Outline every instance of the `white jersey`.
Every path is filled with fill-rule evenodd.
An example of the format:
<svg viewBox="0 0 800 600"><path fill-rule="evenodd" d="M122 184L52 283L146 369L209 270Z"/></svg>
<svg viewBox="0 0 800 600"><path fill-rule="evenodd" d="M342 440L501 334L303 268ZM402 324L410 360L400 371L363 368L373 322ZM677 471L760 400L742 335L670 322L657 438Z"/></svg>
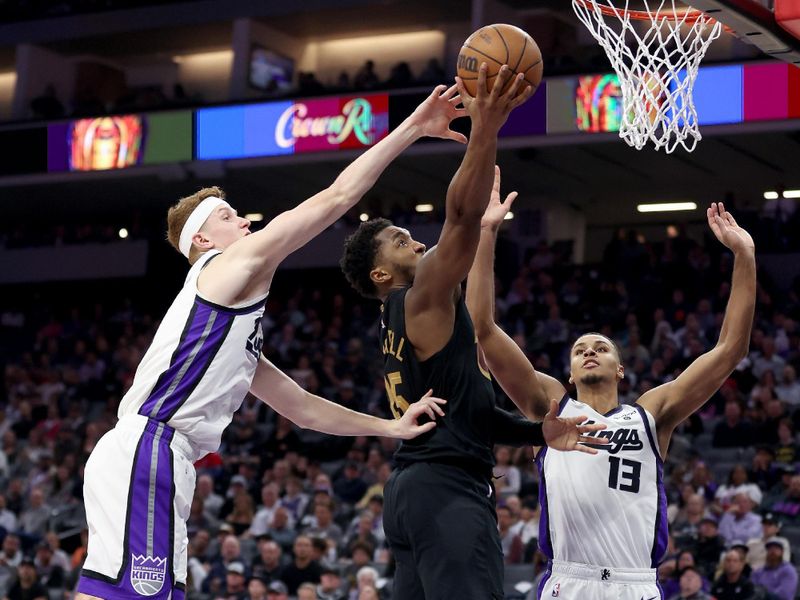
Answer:
<svg viewBox="0 0 800 600"><path fill-rule="evenodd" d="M586 415L591 423L604 423L608 429L591 435L609 437L609 446L595 446L600 451L595 455L578 452L562 452L544 448L537 457L540 476L540 501L542 509L539 543L542 550L551 560L622 569L640 569L655 568L665 552L668 539L667 504L663 484L663 463L658 449L654 418L640 405L621 405L604 416L587 405L565 396L560 405L560 416L568 417Z"/></svg>
<svg viewBox="0 0 800 600"><path fill-rule="evenodd" d="M198 293L197 280L201 270L220 251L211 251L203 255L190 269L184 285L164 317L150 346L137 369L132 386L122 399L118 413L120 418L133 414L139 414L165 423L185 436L192 448L194 460L218 449L222 433L241 404L252 383L263 342L261 323L266 295L244 306L222 307L205 299Z"/></svg>

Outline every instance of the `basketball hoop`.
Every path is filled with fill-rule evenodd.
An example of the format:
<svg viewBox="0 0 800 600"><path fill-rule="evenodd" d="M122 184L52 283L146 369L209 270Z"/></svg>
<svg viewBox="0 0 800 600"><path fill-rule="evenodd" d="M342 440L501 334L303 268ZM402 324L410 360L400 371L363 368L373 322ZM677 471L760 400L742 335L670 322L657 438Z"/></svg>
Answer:
<svg viewBox="0 0 800 600"><path fill-rule="evenodd" d="M667 153L673 152L679 145L691 153L702 138L692 94L700 63L712 41L720 36L723 26L702 11L683 6L675 0L643 0L644 10L629 9L630 0L571 0L577 15L605 51L618 77L622 94L622 113L620 137L637 149L642 149L649 139L657 149L664 148ZM633 26L638 20L646 25L641 33Z"/></svg>

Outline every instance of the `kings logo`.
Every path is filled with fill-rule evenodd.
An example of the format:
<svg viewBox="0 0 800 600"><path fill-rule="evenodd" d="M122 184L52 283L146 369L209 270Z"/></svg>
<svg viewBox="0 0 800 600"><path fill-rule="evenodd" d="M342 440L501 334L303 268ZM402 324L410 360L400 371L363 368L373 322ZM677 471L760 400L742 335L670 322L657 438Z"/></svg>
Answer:
<svg viewBox="0 0 800 600"><path fill-rule="evenodd" d="M158 593L162 589L166 576L166 566L167 562L166 558L157 558L132 555L132 563L130 579L132 586L137 593L144 596L152 596Z"/></svg>

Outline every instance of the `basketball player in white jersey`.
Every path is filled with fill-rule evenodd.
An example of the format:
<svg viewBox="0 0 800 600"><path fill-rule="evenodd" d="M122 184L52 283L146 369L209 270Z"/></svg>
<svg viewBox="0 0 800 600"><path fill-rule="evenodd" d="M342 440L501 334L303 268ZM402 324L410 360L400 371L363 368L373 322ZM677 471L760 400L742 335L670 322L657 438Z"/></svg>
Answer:
<svg viewBox="0 0 800 600"><path fill-rule="evenodd" d="M136 598L183 599L186 579L187 543L186 525L195 485L194 461L218 448L222 434L248 390L298 425L336 435L376 435L407 439L434 428L433 420L418 426L417 420L423 413L434 419L444 401L426 396L397 422L356 413L304 391L261 356L262 332L260 324L266 298L276 268L284 258L327 228L358 202L392 160L417 139L427 136L466 142L466 137L449 129L450 122L463 114L455 87L439 86L399 127L349 165L330 187L274 219L263 230L250 234L249 221L237 215L218 188L208 188L180 201L168 212L169 240L192 264L183 288L166 314L138 368L134 381L120 404L118 425L101 439L86 464L84 493L89 529L88 555L79 581L77 598L130 599Z"/></svg>
<svg viewBox="0 0 800 600"><path fill-rule="evenodd" d="M539 421L553 399L560 398L560 416L587 414L591 422L602 423L607 429L597 435L609 438L608 446L596 446L599 454L569 453L543 448L536 455L540 474L540 548L550 560L538 590L539 599L590 600L653 600L663 597L654 571L666 549L668 534L662 463L674 428L709 399L748 351L756 295L756 271L753 239L720 204L713 203L707 211L708 225L718 240L735 254L731 292L717 346L697 359L674 380L644 393L634 405L619 405L616 385L625 376L617 348L611 340L594 332L580 336L571 348L570 380L577 387L577 399L570 398L561 382L534 369L521 350L494 322L493 257L497 231L517 194L512 192L501 204L499 176L483 220L480 246L468 280L467 302L488 367L504 390L527 417Z"/></svg>

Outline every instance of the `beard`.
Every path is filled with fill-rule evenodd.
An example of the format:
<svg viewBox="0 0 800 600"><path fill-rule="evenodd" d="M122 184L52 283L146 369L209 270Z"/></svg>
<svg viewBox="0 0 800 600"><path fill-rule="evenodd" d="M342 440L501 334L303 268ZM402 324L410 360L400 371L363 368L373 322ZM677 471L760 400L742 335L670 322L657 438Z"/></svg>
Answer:
<svg viewBox="0 0 800 600"><path fill-rule="evenodd" d="M599 384L605 381L605 377L601 375L592 373L585 375L580 379L580 383L584 385L591 386Z"/></svg>

